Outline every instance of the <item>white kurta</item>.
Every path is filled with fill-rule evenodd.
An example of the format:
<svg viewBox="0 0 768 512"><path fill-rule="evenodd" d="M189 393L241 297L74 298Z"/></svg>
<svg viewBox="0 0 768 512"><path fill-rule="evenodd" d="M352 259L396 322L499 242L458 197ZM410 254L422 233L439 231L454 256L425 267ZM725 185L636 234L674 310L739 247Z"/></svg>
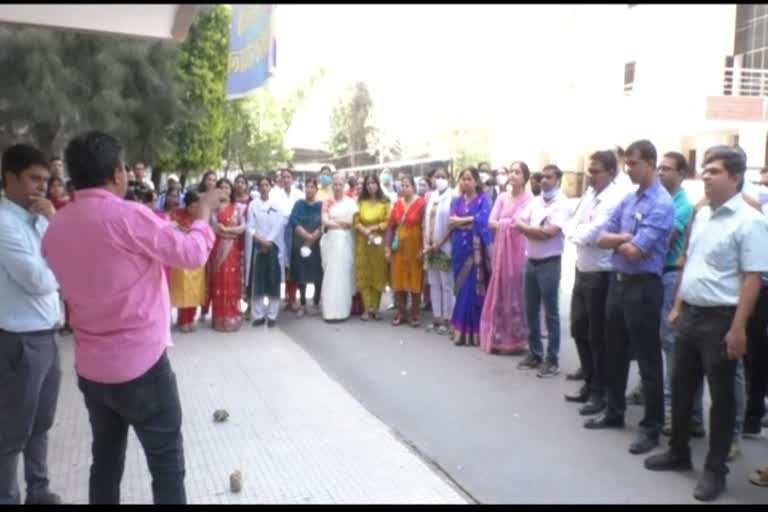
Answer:
<svg viewBox="0 0 768 512"><path fill-rule="evenodd" d="M252 200L248 208L246 231L246 283L250 282L251 261L254 242L254 235L258 235L275 243L278 248L278 258L283 270L287 256L284 234L286 219L281 210L281 206L278 201L271 199L263 201L260 196Z"/></svg>
<svg viewBox="0 0 768 512"><path fill-rule="evenodd" d="M326 232L321 239L320 244L322 263L324 273L321 296L323 315L324 320L339 320L348 318L351 314L352 300L355 290L354 270L355 258L355 237L352 229L331 229ZM333 204L328 211L330 220L352 223L354 215L358 212L358 204L348 196Z"/></svg>

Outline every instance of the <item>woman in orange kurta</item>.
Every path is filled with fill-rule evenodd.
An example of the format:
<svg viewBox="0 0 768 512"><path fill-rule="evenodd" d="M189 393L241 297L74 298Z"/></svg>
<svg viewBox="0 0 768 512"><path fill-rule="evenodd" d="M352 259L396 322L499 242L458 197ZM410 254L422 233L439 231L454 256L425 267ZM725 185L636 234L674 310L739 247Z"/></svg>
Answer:
<svg viewBox="0 0 768 512"><path fill-rule="evenodd" d="M409 294L411 299L410 324L414 327L420 326L420 310L423 279L423 234L422 225L426 204L425 200L417 195L414 179L410 176L402 178L401 189L401 196L393 207L390 217L386 248L387 259L391 261L391 284L396 296L398 313L392 324L396 326L408 320L407 304Z"/></svg>

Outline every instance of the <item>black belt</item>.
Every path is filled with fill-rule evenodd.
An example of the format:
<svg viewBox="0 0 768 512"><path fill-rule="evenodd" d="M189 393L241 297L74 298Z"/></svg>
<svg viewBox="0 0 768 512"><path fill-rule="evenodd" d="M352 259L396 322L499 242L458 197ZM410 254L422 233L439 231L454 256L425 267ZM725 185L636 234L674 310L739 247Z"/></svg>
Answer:
<svg viewBox="0 0 768 512"><path fill-rule="evenodd" d="M30 336L39 337L52 335L56 334L56 328L36 331L20 332L13 332L0 329L0 334L6 334L26 336Z"/></svg>
<svg viewBox="0 0 768 512"><path fill-rule="evenodd" d="M659 278L658 274L650 273L644 273L632 274L617 272L613 273L618 282L639 282L648 281Z"/></svg>
<svg viewBox="0 0 768 512"><path fill-rule="evenodd" d="M529 258L528 261L534 265L538 265L542 264L561 259L561 255L555 255L557 256L553 256L541 259L535 259Z"/></svg>
<svg viewBox="0 0 768 512"><path fill-rule="evenodd" d="M698 314L705 314L703 315L714 313L733 314L737 310L737 306L704 306L706 307L692 305L686 302L683 302L684 307L688 309L692 312Z"/></svg>
<svg viewBox="0 0 768 512"><path fill-rule="evenodd" d="M667 273L677 271L683 270L681 269L683 268L673 265L669 266L665 266L663 269L663 273Z"/></svg>

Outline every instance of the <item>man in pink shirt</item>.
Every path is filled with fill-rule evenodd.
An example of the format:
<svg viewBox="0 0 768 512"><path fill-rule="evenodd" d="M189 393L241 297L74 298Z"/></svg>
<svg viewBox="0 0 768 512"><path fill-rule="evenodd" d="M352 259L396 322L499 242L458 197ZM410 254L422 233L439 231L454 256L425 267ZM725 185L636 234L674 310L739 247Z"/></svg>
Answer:
<svg viewBox="0 0 768 512"><path fill-rule="evenodd" d="M189 233L184 233L155 215L141 204L125 201L129 180L122 158L123 148L114 137L100 132L92 131L72 139L65 152L66 164L77 193L77 199L54 218L43 241L43 253L60 284L64 298L69 305L75 338L75 362L79 387L84 396L93 433L89 496L90 504L119 504L128 428L133 427L144 449L152 478L153 497L156 504L186 503L184 483L185 470L181 424L181 409L175 375L166 354L170 338L170 307L168 286L163 274L164 265L190 269L203 267L214 244L214 235L208 223L212 207L220 201L221 191L210 192L202 201L198 219Z"/></svg>
<svg viewBox="0 0 768 512"><path fill-rule="evenodd" d="M517 366L522 369L538 369L537 377L552 377L558 373L560 340L559 297L559 288L561 273L561 257L564 247L563 226L571 215L566 196L559 191L563 172L555 165L547 165L542 169L541 194L532 199L518 221L517 227L528 239L528 258L524 283L529 331L529 345L530 351L528 357ZM540 330L540 310L542 302L544 306L548 336L548 344L545 357Z"/></svg>

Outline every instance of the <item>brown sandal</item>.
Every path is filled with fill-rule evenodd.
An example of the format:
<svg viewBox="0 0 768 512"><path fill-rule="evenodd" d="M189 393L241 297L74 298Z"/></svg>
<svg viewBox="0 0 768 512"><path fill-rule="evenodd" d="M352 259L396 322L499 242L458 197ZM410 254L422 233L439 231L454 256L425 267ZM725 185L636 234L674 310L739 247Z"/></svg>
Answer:
<svg viewBox="0 0 768 512"><path fill-rule="evenodd" d="M755 485L763 487L768 487L768 467L764 468L758 469L753 472L750 476L750 482Z"/></svg>

